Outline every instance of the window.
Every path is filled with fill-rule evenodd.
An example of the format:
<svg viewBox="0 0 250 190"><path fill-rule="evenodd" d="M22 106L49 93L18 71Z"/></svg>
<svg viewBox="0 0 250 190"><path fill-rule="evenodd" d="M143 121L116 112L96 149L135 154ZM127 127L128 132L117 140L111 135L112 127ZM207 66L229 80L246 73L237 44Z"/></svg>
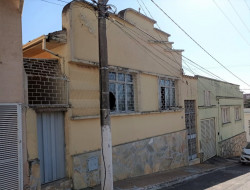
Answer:
<svg viewBox="0 0 250 190"><path fill-rule="evenodd" d="M160 106L161 110L166 110L176 106L176 100L175 102L176 97L175 90L175 81L170 79L162 79L161 77L160 82Z"/></svg>
<svg viewBox="0 0 250 190"><path fill-rule="evenodd" d="M235 119L236 121L241 119L240 114L240 107L235 107Z"/></svg>
<svg viewBox="0 0 250 190"><path fill-rule="evenodd" d="M204 106L211 106L210 95L211 94L210 91L208 91L204 90Z"/></svg>
<svg viewBox="0 0 250 190"><path fill-rule="evenodd" d="M109 90L114 96L116 100L116 104L112 110L110 111L115 112L124 112L135 111L134 104L134 78L132 74L125 73L121 72L109 72Z"/></svg>
<svg viewBox="0 0 250 190"><path fill-rule="evenodd" d="M222 123L229 123L230 121L230 107L226 107L221 109L222 113Z"/></svg>

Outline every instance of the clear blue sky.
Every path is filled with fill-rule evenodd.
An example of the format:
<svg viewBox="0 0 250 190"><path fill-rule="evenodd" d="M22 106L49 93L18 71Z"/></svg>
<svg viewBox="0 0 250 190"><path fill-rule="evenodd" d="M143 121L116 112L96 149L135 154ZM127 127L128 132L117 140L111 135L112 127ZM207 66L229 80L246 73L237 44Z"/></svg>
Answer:
<svg viewBox="0 0 250 190"><path fill-rule="evenodd" d="M210 53L225 66L244 81L250 85L250 0L160 0L153 0L158 4L189 34L205 48ZM118 11L127 8L133 8L137 11L140 7L139 2L143 6L143 1L155 20L164 31L171 34L170 41L174 42L173 48L184 50L183 54L208 70L227 81L235 84L239 84L241 89L249 89L243 91L250 94L250 87L245 84L236 78L223 68L206 54L193 42L169 19L149 0L113 0L109 0L108 4L116 5ZM63 7L69 0L45 0L56 4L47 3L41 0L25 0L22 18L23 32L23 44L44 34L47 34L54 31L61 30L61 14ZM198 69L189 64L189 66L195 74L203 75L211 77L202 72ZM185 73L192 75L187 66L183 63ZM216 4L222 9L227 18L223 14L218 8ZM143 7L145 11L148 14L147 10ZM142 9L140 13L144 13Z"/></svg>

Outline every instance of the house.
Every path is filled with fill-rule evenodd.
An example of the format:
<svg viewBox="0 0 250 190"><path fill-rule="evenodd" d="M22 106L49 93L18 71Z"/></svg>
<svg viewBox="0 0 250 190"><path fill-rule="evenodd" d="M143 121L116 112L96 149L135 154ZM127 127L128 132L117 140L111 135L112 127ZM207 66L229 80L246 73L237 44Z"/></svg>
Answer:
<svg viewBox="0 0 250 190"><path fill-rule="evenodd" d="M0 189L15 189L22 190L28 183L28 166L26 160L26 146L25 138L26 140L25 125L25 112L24 89L24 76L22 48L22 40L21 17L23 5L23 0L0 0L0 21L1 25L0 32L0 106Z"/></svg>
<svg viewBox="0 0 250 190"><path fill-rule="evenodd" d="M116 106L111 111L111 117L113 152L113 168L115 181L180 167L199 162L197 150L197 121L196 117L197 107L197 78L182 75L182 50L173 49L172 44L169 40L170 35L154 27L155 21L132 9L126 9L116 14L110 14L107 23L108 56L109 68L109 87L116 99ZM88 2L77 2L73 1L65 6L62 13L62 30L39 37L23 46L24 66L27 78L28 97L27 124L27 152L30 169L30 188L48 188L52 186L62 189L70 188L79 189L100 184L100 150L101 142L99 110L98 30L96 12L96 7Z"/></svg>
<svg viewBox="0 0 250 190"><path fill-rule="evenodd" d="M239 86L234 84L229 83L201 76L197 76L198 80L198 117L197 115L198 123L198 128L199 132L198 141L198 147L201 159L204 161L216 155L227 157L240 156L242 148L246 145L246 134L244 130L243 99L243 93L239 90Z"/></svg>

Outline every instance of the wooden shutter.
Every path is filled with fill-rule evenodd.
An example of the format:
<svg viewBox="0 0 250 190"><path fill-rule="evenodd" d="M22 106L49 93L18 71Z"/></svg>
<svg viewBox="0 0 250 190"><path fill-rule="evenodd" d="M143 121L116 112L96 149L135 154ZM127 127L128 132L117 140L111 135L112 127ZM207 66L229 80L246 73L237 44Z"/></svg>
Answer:
<svg viewBox="0 0 250 190"><path fill-rule="evenodd" d="M0 190L23 190L22 168L22 133L21 129L22 125L22 120L21 105L17 104L0 104Z"/></svg>

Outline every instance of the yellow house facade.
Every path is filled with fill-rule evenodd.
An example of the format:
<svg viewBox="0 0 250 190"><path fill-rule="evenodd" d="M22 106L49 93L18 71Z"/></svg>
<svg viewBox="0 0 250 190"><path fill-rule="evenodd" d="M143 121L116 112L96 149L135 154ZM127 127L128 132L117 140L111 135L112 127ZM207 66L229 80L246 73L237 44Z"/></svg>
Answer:
<svg viewBox="0 0 250 190"><path fill-rule="evenodd" d="M110 14L107 20L107 31L110 93L114 94L116 105L111 111L111 117L114 181L184 166L198 160L196 136L197 88L197 79L182 75L182 50L174 50L169 39L170 35L154 27L155 21L132 9L126 9L117 14ZM65 6L62 13L63 29L38 38L23 46L24 63L27 79L29 108L27 114L27 125L28 157L31 167L31 187L46 187L48 183L60 179L58 187L79 189L100 184L100 148L101 142L99 110L99 87L97 18L95 6L85 2L72 2ZM185 113L185 107L189 107L189 112ZM51 184L56 186L56 182Z"/></svg>

